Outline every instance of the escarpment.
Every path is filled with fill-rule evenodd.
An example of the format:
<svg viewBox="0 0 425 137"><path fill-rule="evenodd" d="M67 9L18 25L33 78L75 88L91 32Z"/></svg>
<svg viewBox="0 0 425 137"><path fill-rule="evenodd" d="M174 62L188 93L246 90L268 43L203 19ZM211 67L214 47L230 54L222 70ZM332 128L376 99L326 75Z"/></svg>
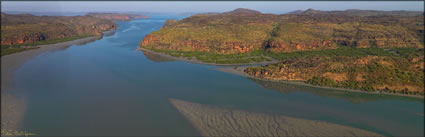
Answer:
<svg viewBox="0 0 425 137"><path fill-rule="evenodd" d="M111 21L87 16L44 16L22 15L14 15L2 14L1 27L1 45L3 46L20 44L31 43L41 41L58 39L62 38L66 38L78 36L83 36L102 35L103 31L111 30L117 28L117 25Z"/></svg>
<svg viewBox="0 0 425 137"><path fill-rule="evenodd" d="M423 48L424 40L423 15L416 12L393 12L353 10L325 12L310 9L306 11L279 15L269 14L264 14L260 12L246 9L236 9L236 10L219 14L210 14L206 16L202 16L196 15L179 21L175 20L167 21L161 29L146 36L141 42L140 47L158 49L184 51L191 51L212 52L220 54L248 53L253 51L262 50L266 50L272 52L289 52L313 50L334 49L344 46L358 48Z"/></svg>

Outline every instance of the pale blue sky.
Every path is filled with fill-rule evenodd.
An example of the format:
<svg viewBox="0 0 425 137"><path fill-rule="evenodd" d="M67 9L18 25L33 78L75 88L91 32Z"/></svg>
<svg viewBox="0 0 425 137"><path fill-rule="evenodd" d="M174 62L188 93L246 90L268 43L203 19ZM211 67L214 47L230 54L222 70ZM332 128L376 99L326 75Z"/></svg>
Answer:
<svg viewBox="0 0 425 137"><path fill-rule="evenodd" d="M284 13L296 10L304 10L310 8L321 10L334 10L357 9L382 10L405 10L424 11L424 1L408 2L393 1L383 2L352 2L347 1L341 2L326 2L322 1L316 2L309 2L305 1L301 2L290 1L272 2L248 2L244 1L222 2L213 2L209 1L199 2L182 1L178 2L153 2L145 1L131 2L99 1L95 2L85 1L87 2L67 1L57 2L53 1L35 2L37 1L23 2L6 2L2 1L1 4L2 11L8 11L53 12L129 12L218 12L229 11L238 8L247 8L261 11L267 13Z"/></svg>

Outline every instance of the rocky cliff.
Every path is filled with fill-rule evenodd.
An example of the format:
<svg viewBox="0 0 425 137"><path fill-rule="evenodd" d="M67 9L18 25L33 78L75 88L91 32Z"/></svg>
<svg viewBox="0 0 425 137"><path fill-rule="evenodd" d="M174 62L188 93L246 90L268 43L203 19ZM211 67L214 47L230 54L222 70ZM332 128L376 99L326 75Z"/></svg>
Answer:
<svg viewBox="0 0 425 137"><path fill-rule="evenodd" d="M353 10L341 11L320 11L309 9L305 11L279 15L269 14L264 14L260 12L247 9L236 9L236 10L219 14L197 15L178 21L174 20L166 22L163 28L146 36L141 42L140 47L155 49L159 49L183 51L193 51L212 52L222 54L247 53L252 51L263 50L274 52L288 52L312 50L325 49L333 49L343 46L359 48L394 48L407 47L424 48L424 16L418 12L398 11L390 12Z"/></svg>
<svg viewBox="0 0 425 137"><path fill-rule="evenodd" d="M1 45L3 46L21 44L36 42L41 41L72 37L76 36L80 36L101 35L103 31L105 31L117 28L117 25L111 21L88 16L44 16L22 15L10 15L2 13L1 20Z"/></svg>

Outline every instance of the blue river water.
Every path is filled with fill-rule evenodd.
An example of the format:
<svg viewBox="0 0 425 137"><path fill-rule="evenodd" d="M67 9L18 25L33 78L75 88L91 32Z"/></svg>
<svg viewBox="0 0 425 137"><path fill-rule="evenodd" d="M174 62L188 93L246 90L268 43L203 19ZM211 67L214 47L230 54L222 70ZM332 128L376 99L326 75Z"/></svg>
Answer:
<svg viewBox="0 0 425 137"><path fill-rule="evenodd" d="M20 110L20 130L27 131L40 135L63 136L100 136L104 135L139 136L143 135L178 136L200 135L196 128L181 115L169 102L170 98L211 105L231 109L282 115L304 119L323 121L362 129L385 135L395 136L404 135L424 135L424 99L417 99L384 95L373 95L361 93L356 93L281 83L260 81L216 70L220 66L197 64L181 61L174 61L156 57L136 50L143 37L153 31L159 30L167 19L182 19L184 16L153 16L148 19L140 19L127 22L117 22L119 27L113 35L105 36L99 40L80 45L74 45L64 49L46 52L28 61L16 71L14 85L15 89L11 93L18 98Z"/></svg>

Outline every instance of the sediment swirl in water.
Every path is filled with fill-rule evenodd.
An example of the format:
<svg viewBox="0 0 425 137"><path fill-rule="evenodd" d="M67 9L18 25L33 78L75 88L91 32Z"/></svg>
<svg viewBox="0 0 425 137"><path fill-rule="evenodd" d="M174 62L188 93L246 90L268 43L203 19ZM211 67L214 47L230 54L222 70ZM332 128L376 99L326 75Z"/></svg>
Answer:
<svg viewBox="0 0 425 137"><path fill-rule="evenodd" d="M295 118L279 115L275 115L249 112L219 108L210 106L173 99L169 99L170 103L181 113L205 136L381 136L381 135L371 132L355 128L325 122Z"/></svg>

